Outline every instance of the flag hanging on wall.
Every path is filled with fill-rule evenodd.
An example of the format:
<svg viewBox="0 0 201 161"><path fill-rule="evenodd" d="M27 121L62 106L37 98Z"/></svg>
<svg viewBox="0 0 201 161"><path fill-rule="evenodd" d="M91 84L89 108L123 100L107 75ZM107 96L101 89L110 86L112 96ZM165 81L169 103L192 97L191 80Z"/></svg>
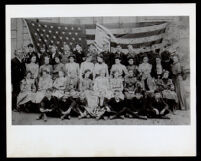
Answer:
<svg viewBox="0 0 201 161"><path fill-rule="evenodd" d="M92 43L97 45L97 39L95 39L97 24L64 24L56 23L42 22L38 22L29 19L25 19L33 42L38 51L41 46L45 46L48 49L53 43L57 46L59 51L63 52L63 44L67 43L73 49L77 43L81 44L83 48L87 48L87 44L88 45ZM168 23L164 21L157 21L155 22L149 22L127 23L115 23L99 24L99 28L103 30L103 28L107 30L103 31L107 34L105 35L112 37L111 35L115 36L116 41L110 41L110 47L112 48L119 44L123 50L127 50L127 46L130 44L136 49L153 45L157 48L160 48L161 46L166 29Z"/></svg>
<svg viewBox="0 0 201 161"><path fill-rule="evenodd" d="M106 47L107 45L108 50L110 50L110 42L117 42L116 38L115 37L110 31L111 30L109 30L103 26L97 23L96 25L95 40L95 44L99 51L101 51L105 45Z"/></svg>
<svg viewBox="0 0 201 161"><path fill-rule="evenodd" d="M121 46L123 50L126 50L129 44L133 46L133 48L137 48L136 49L149 46L154 45L156 49L161 47L161 46L164 36L168 23L164 21L158 21L154 22L148 22L128 23L119 24L115 23L107 24L102 25L109 30L116 38L117 42L111 42L111 48L116 47L117 43ZM86 27L85 25L86 31L86 36L87 42L88 44L94 41L95 40L96 30L95 31L96 27L95 25L87 25Z"/></svg>
<svg viewBox="0 0 201 161"><path fill-rule="evenodd" d="M38 52L40 48L40 47L44 47L47 49L52 45L56 45L59 51L62 52L63 52L63 46L64 44L68 44L72 49L74 48L76 44L82 44L80 45L84 48L86 48L87 42L86 44L86 39L85 30L83 25L71 24L61 24L57 23L41 22L37 22L33 20L25 19L26 23L28 27L31 38Z"/></svg>

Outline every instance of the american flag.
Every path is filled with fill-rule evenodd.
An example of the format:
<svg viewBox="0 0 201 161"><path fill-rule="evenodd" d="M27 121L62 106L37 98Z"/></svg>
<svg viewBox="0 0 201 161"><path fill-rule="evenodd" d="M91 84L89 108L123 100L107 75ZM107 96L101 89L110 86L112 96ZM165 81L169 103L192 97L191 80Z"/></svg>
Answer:
<svg viewBox="0 0 201 161"><path fill-rule="evenodd" d="M156 49L161 47L161 46L165 33L168 23L164 21L156 21L154 22L149 22L129 23L125 23L121 25L113 23L109 24L101 24L105 27L110 30L113 35L115 36L118 43L122 48L124 50L126 50L129 44L133 46L133 48L138 49L144 47L148 47L154 45ZM86 34L87 44L91 43L95 40L96 26L95 24L91 25L87 25L85 26L86 30ZM118 44L114 42L110 44L112 49L114 47Z"/></svg>
<svg viewBox="0 0 201 161"><path fill-rule="evenodd" d="M72 49L77 43L81 44L83 48L86 48L88 44L94 43L95 39L96 28L96 24L84 24L80 25L76 24L64 24L44 22L38 22L31 20L25 19L26 22L29 29L32 40L37 50L38 49L43 46L47 48L54 44L57 46L59 51L62 52L63 50L63 44L68 43ZM101 25L107 28L116 38L123 50L127 50L127 45L132 44L133 48L137 49L154 45L156 49L161 47L164 36L168 23L164 21L156 21L152 22L148 22L128 23L120 24L116 23L112 23L102 24ZM114 47L118 44L114 43L110 43L112 49Z"/></svg>
<svg viewBox="0 0 201 161"><path fill-rule="evenodd" d="M63 46L64 44L68 44L72 49L74 48L76 44L81 44L82 47L85 48L87 44L86 43L86 37L85 30L83 25L71 24L61 24L57 23L41 22L37 22L33 20L27 19L25 19L25 21L28 27L31 38L35 47L38 52L40 48L40 47L44 47L48 50L52 45L56 45L59 52L63 52Z"/></svg>

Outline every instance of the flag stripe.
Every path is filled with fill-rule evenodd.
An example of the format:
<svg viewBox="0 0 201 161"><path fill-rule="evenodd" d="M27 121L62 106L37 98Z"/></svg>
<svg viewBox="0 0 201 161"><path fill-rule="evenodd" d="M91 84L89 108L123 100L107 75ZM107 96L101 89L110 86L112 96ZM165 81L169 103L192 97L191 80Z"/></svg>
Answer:
<svg viewBox="0 0 201 161"><path fill-rule="evenodd" d="M148 42L139 43L133 44L132 43L133 48L138 48L146 46L150 46L154 44L160 44L161 43L163 39L161 37L160 39ZM126 47L130 44L117 44L120 45L123 49L127 49L129 47ZM111 42L111 47L115 47L118 45L115 43Z"/></svg>
<svg viewBox="0 0 201 161"><path fill-rule="evenodd" d="M166 28L162 28L164 29L161 29L149 32L136 33L122 34L114 34L115 37L124 39L125 38L129 39L130 37L130 39L133 38L137 38L146 37L150 36L157 35L164 33L165 33ZM95 40L95 35L86 35L86 39L89 40Z"/></svg>
<svg viewBox="0 0 201 161"><path fill-rule="evenodd" d="M136 33L151 32L157 30L164 29L166 27L167 23L162 23L164 24L149 26L144 27L132 28L122 28L110 29L111 33L114 34L123 34ZM87 29L86 27L86 35L95 35L95 29Z"/></svg>
<svg viewBox="0 0 201 161"><path fill-rule="evenodd" d="M148 42L157 40L162 38L163 36L161 33L160 35L156 35L147 37L132 39L127 39L117 38L118 43L123 44L136 44Z"/></svg>
<svg viewBox="0 0 201 161"><path fill-rule="evenodd" d="M128 28L134 27L135 28L142 27L146 27L150 26L163 24L167 22L165 21L157 21L153 22L140 22L134 23L136 22L132 23L103 23L102 25L107 28L109 29ZM85 28L88 29L96 29L96 24L85 24Z"/></svg>

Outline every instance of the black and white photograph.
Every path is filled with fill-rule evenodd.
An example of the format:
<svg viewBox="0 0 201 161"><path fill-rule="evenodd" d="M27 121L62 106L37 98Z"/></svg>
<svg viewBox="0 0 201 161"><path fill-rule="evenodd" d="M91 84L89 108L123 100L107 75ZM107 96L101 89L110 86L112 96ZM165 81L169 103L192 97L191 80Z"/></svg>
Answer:
<svg viewBox="0 0 201 161"><path fill-rule="evenodd" d="M12 91L12 121L13 125L52 124L72 125L77 124L108 124L119 125L123 124L140 125L150 125L155 124L164 125L181 125L190 124L190 117L189 96L190 92L189 37L189 16L171 16L163 17L159 16L155 17L150 16L144 17L120 17L62 17L54 18L50 17L44 18L15 18L11 19L11 44L12 50L11 69Z"/></svg>
<svg viewBox="0 0 201 161"><path fill-rule="evenodd" d="M196 97L195 72L195 47L194 6L185 4L176 5L140 5L61 5L43 6L39 5L11 6L7 7L6 35L7 91L7 95L8 153L10 157L21 156L30 157L39 156L43 157L88 156L182 156L195 155L195 128L196 112L195 101ZM32 148L36 149L36 152L28 151Z"/></svg>

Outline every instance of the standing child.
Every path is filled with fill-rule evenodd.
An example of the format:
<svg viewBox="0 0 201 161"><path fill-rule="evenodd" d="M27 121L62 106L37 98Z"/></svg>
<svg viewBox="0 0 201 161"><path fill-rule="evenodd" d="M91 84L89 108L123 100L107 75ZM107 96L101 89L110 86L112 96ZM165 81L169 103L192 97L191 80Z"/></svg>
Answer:
<svg viewBox="0 0 201 161"><path fill-rule="evenodd" d="M71 62L65 64L65 69L64 67L66 77L67 85L68 87L68 83L70 85L74 85L72 86L77 89L78 88L79 76L79 64L74 62L75 61L75 57L74 55L70 55L69 57L69 61Z"/></svg>
<svg viewBox="0 0 201 161"><path fill-rule="evenodd" d="M138 74L138 69L137 65L134 64L134 58L132 57L128 57L128 61L127 70L130 71L128 70L133 70L134 75L137 76Z"/></svg>
<svg viewBox="0 0 201 161"><path fill-rule="evenodd" d="M118 56L116 56L115 59L115 64L112 65L110 73L111 75L113 72L114 71L118 71L120 76L123 77L127 75L128 73L127 69L126 69L125 65L121 64L120 61L121 63L121 58Z"/></svg>
<svg viewBox="0 0 201 161"><path fill-rule="evenodd" d="M53 73L52 71L53 76L52 78L54 81L57 77L58 78L59 71L63 71L64 69L64 63L63 65L60 61L60 55L56 55L54 59L55 59L55 64L53 66Z"/></svg>
<svg viewBox="0 0 201 161"><path fill-rule="evenodd" d="M38 77L39 71L39 66L40 65L36 64L36 56L35 55L31 55L30 59L31 57L30 61L32 61L28 64L26 64L26 71L30 71L32 75L32 78L35 79Z"/></svg>

